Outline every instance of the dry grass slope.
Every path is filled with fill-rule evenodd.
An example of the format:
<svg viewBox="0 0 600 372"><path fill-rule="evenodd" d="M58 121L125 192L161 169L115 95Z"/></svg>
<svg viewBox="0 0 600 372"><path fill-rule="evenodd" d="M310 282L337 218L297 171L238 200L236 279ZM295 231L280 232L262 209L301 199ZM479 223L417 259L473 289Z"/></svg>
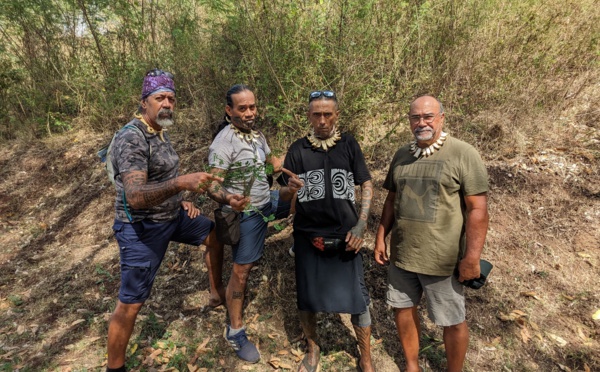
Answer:
<svg viewBox="0 0 600 372"><path fill-rule="evenodd" d="M600 177L598 166L598 112L585 105L567 107L557 119L544 124L555 129L549 141L518 156L487 153L481 145L490 175L490 200L491 222L485 257L496 265L488 285L479 291L469 291L468 318L472 335L466 371L581 371L600 370L600 324L591 317L599 308L600 226ZM119 283L118 251L111 230L113 192L94 154L107 137L77 131L35 142L8 142L0 150L0 246L0 370L36 371L41 370L101 370L105 357L107 319L113 306ZM252 367L238 362L221 337L226 314L223 309L204 313L202 306L207 302L207 281L201 248L173 244L166 258L150 301L143 311L130 344L132 370L243 370L266 371L296 366L302 351L301 333L295 314L295 289L292 260L286 252L292 242L287 229L268 238L265 257L251 275L246 312L251 338L259 343L263 360ZM373 300L375 358L380 370L397 371L403 360L390 312L385 303L385 269L376 265L367 249L365 259L367 281ZM323 316L320 321L325 371L353 370L357 354L347 317ZM204 167L208 137L184 135L189 129L173 133L175 145L182 158L183 173ZM440 331L425 319L421 359L434 372L445 368ZM397 142L393 137L366 150L378 190L381 185L389 158ZM370 233L372 238L384 194L378 195ZM590 88L581 94L597 102L599 90ZM203 198L198 199L206 214L211 212L212 204ZM448 130L460 133L449 120ZM407 138L403 133L392 135Z"/></svg>
<svg viewBox="0 0 600 372"><path fill-rule="evenodd" d="M119 251L112 236L113 190L94 154L135 107L142 72L164 59L160 67L176 72L178 88L178 125L172 132L184 173L205 167L210 128L222 115L222 93L231 83L243 81L256 87L264 128L273 149L283 151L293 138L303 133L306 93L315 88L333 88L342 100L342 125L360 139L379 191L394 150L411 138L402 119L411 96L422 91L439 95L447 107L447 131L479 148L490 174L490 229L484 257L496 264L488 285L479 291L469 291L468 318L472 335L466 371L600 371L600 322L591 318L600 307L600 102L599 37L600 9L594 0L391 1L245 2L244 8L229 0L197 2L180 0L156 13L141 10L145 2L119 2L122 14L102 2L120 32L101 35L106 53L120 58L99 59L92 38L62 35L71 23L60 17L43 17L36 11L44 2L13 2L0 16L6 37L0 39L0 84L6 93L0 110L0 371L101 371L105 358L107 321L119 287ZM251 275L246 312L251 338L259 344L263 359L253 367L239 363L221 336L226 317L224 310L202 312L207 299L207 280L201 248L172 244L163 265L150 300L144 310L130 344L130 367L136 371L169 370L264 371L295 369L303 350L295 308L293 261L286 252L292 242L289 229L268 238L265 256ZM365 252L366 277L373 300L375 359L380 371L397 371L403 362L390 311L385 304L386 270L373 262L370 243ZM348 317L324 316L320 319L324 371L354 370L357 353ZM445 369L441 332L425 319L421 358L432 372ZM372 240L385 194L377 195L368 242ZM54 1L45 14L70 14L70 2ZM197 201L208 215L214 206L201 196ZM142 21L136 27L127 17L139 15ZM167 1L146 2L150 8Z"/></svg>

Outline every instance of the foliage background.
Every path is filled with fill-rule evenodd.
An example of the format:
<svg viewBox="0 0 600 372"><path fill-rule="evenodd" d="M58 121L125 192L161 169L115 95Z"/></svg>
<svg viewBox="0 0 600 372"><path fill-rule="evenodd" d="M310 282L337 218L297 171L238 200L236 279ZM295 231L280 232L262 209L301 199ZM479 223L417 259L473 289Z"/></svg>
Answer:
<svg viewBox="0 0 600 372"><path fill-rule="evenodd" d="M393 151L410 137L403 117L413 96L426 92L439 96L447 108L446 130L480 148L490 175L489 207L492 218L484 255L496 266L489 284L481 290L468 293L471 338L466 371L600 371L600 321L591 318L599 309L600 239L600 80L599 65L600 9L594 0L445 0L435 1L349 0L273 1L241 0L0 0L0 263L0 371L105 370L106 328L119 283L119 259L112 229L114 191L94 154L117 128L125 124L138 104L143 73L154 66L175 72L178 89L178 123L171 136L181 157L181 173L197 171L205 162L212 129L221 120L227 87L240 81L256 87L263 128L273 149L283 150L305 130L306 97L312 89L334 89L341 98L342 125L360 139L378 192ZM162 267L151 300L139 319L128 353L130 366L142 371L158 368L197 371L246 369L222 338L224 312L201 310L208 297L206 272L199 247L173 244ZM253 370L272 370L275 357L295 368L301 360L302 341L296 314L293 262L287 252L292 242L289 229L269 237L260 266L250 277L246 314L252 339L259 342L264 360ZM385 303L386 271L365 252L365 273L374 306L374 353L379 370L396 371L404 364L391 314ZM323 370L354 370L357 354L349 320L328 316L319 320L324 349ZM432 371L445 370L441 330L428 321L421 307L424 322L420 361ZM384 199L376 194L367 239L371 244ZM160 362L150 357L163 350ZM203 204L205 215L213 208Z"/></svg>
<svg viewBox="0 0 600 372"><path fill-rule="evenodd" d="M414 95L429 93L439 96L450 113L455 133L498 155L513 156L544 139L536 125L526 125L529 120L558 113L566 101L588 85L598 83L600 11L593 0L568 1L544 0L445 0L441 1L353 0L272 1L254 0L32 0L26 1L0 0L0 87L4 99L0 103L0 139L39 137L79 127L96 131L111 131L123 125L135 109L144 72L157 66L175 73L179 101L180 127L194 135L200 129L211 130L221 118L225 92L233 83L244 82L254 87L261 105L262 127L282 149L306 129L304 117L307 93L316 89L334 89L341 99L344 126L361 138L368 147L403 134L402 116ZM597 111L590 110L591 118L598 118Z"/></svg>

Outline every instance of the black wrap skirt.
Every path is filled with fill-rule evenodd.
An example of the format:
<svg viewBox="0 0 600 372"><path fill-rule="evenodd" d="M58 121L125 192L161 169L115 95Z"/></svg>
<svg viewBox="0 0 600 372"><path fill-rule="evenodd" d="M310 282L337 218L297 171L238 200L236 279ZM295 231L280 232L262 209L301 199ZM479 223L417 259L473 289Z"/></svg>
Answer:
<svg viewBox="0 0 600 372"><path fill-rule="evenodd" d="M308 236L300 232L294 232L294 247L296 264L295 268L297 291L297 301L298 309L303 311L336 313L359 314L365 312L370 302L370 298L364 280L363 260L362 251L356 254L352 251L347 253L343 248L331 251L321 251L313 246Z"/></svg>

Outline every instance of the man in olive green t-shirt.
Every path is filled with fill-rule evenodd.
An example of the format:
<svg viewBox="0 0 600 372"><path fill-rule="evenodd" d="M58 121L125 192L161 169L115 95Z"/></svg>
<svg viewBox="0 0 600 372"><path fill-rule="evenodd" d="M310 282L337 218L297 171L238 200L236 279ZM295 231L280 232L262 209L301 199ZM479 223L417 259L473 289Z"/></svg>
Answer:
<svg viewBox="0 0 600 372"><path fill-rule="evenodd" d="M408 118L415 141L399 149L393 159L383 186L388 192L377 233L374 252L376 262L383 264L389 261L387 302L394 308L395 321L407 364L406 372L418 372L419 332L419 319L417 313L417 306L424 291L427 299L429 317L438 325L443 326L448 371L461 371L466 353L469 335L465 317L465 305L462 281L480 277L480 258L488 227L487 195L488 187L486 169L478 153L471 145L449 136L442 130L445 116L441 103L433 96L421 96L411 103ZM385 238L391 232L389 259ZM458 276L453 275L456 268Z"/></svg>

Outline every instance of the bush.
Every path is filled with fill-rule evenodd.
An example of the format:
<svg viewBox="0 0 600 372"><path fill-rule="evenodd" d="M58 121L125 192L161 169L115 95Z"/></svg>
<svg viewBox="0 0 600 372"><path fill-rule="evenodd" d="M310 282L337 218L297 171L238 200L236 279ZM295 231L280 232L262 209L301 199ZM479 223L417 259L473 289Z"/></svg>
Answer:
<svg viewBox="0 0 600 372"><path fill-rule="evenodd" d="M342 125L370 146L405 137L404 115L412 97L425 93L437 95L449 110L454 133L495 150L514 140L516 135L536 135L534 127L509 124L519 119L554 113L576 77L587 74L592 77L581 85L598 82L598 25L600 11L593 0L570 1L544 0L519 1L513 0L459 1L325 0L308 2L207 0L199 3L186 0L140 2L95 0L91 1L74 0L21 2L4 0L6 10L1 16L0 87L6 99L1 103L0 119L6 124L0 131L0 138L7 139L22 135L41 136L78 127L110 132L127 121L137 104L143 73L154 66L172 71L176 76L179 109L185 113L179 123L185 132L196 133L204 127L207 136L222 117L225 91L239 81L254 86L261 108L262 128L276 146L282 149L307 130L305 115L308 92L317 89L336 90L343 110Z"/></svg>

